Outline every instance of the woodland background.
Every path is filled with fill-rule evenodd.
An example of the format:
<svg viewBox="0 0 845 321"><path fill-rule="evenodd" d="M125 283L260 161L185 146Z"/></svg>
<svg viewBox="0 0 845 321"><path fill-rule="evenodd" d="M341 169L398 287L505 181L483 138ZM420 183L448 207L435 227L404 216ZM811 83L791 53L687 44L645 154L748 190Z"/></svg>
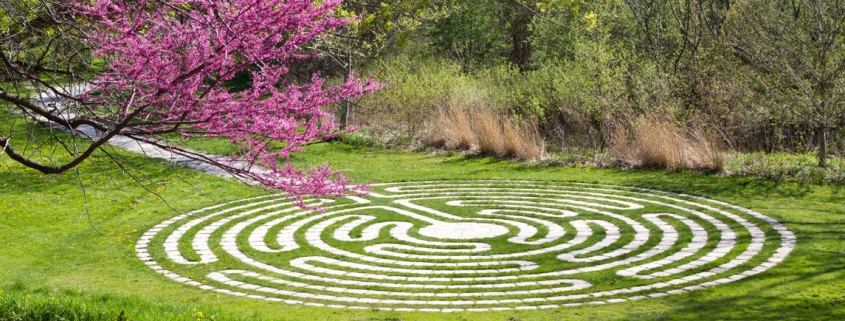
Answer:
<svg viewBox="0 0 845 321"><path fill-rule="evenodd" d="M614 162L635 165L714 169L722 168L721 151L814 153L822 166L827 158L841 154L845 140L845 5L842 1L618 0L554 0L546 1L500 0L459 1L447 0L347 0L338 14L360 19L312 45L323 56L299 68L302 78L316 71L341 79L349 71L374 77L389 84L386 88L336 107L343 120L353 125L366 125L362 135L373 144L404 147L435 146L519 158L534 158L546 153L612 153Z"/></svg>

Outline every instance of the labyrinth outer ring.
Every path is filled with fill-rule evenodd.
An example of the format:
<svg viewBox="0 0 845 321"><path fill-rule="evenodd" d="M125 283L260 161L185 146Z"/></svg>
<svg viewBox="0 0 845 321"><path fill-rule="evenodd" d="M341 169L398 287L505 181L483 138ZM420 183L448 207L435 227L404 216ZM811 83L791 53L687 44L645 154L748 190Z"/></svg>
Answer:
<svg viewBox="0 0 845 321"><path fill-rule="evenodd" d="M740 206L696 196L639 188L607 185L535 181L430 181L374 184L372 198L388 199L404 207L412 215L439 215L440 210L428 208L416 202L444 201L448 208L464 206L487 216L453 218L470 222L451 222L440 217L423 227L391 221L371 224L372 229L410 243L370 245L361 254L336 248L322 239L333 225L336 244L355 244L367 237L351 238L352 225L366 233L369 214L349 214L364 209L375 211L366 198L350 197L353 202L339 205L325 204L326 213L307 212L268 197L245 199L200 209L163 221L142 235L136 244L136 254L147 266L170 279L209 291L276 302L338 308L444 312L546 309L589 304L606 304L679 294L736 281L763 272L783 261L797 243L793 233L772 218ZM431 239L441 230L451 233L476 227L489 229L492 239L505 232L491 224L510 226L509 241L530 247L545 241L555 245L518 252L475 254L466 249L434 248L433 253L395 252L404 247L414 248L418 242L468 244L484 244L484 232L464 237L444 234L441 240ZM304 246L330 252L331 257L313 256L296 258L286 262L300 271L278 263L266 264L241 251L246 231L252 231L247 248L271 252ZM225 269L206 274L211 281L187 277L177 269L165 269L163 263L182 267L211 262L228 255L262 272ZM619 279L639 281L653 279L659 282L590 291L591 283L580 276L615 271ZM571 269L543 270L546 266L530 259L555 254L559 260L581 265ZM271 238L273 230L281 241L290 226L303 221L301 230L293 229L289 243L280 242L281 250L272 248L252 241ZM618 213L634 209L637 204L645 211L650 205L701 214L643 213L627 216ZM679 235L667 221L691 230L689 243L679 250ZM631 222L624 228L634 229L633 239L625 243L614 222ZM604 229L605 235L600 243L586 243L596 225ZM293 216L296 223L279 227L254 227ZM371 286L374 290L327 286L325 282ZM382 278L379 282L332 278L336 275ZM589 214L610 216L610 221L576 219ZM179 240L192 234L191 249L179 248ZM403 288L409 284L390 280L422 280L419 288ZM268 212L260 203L280 207L279 213L250 216ZM492 259L512 265L506 268L489 268ZM507 289L460 292L462 288L478 290L490 285ZM207 244L214 237L222 240L219 248ZM552 220L537 215L553 216L555 211L563 213ZM545 238L534 226L547 227ZM452 292L423 292L430 287ZM664 234L649 238L651 232L662 229ZM347 291L361 293L360 297L342 295ZM718 239L702 226L718 231ZM533 238L519 237L533 229ZM506 216L503 212L532 214ZM669 243L675 251L659 248ZM644 231L643 222L655 225ZM385 287L400 287L400 291L385 290ZM554 232L566 223L565 232ZM564 243L564 235L575 235ZM642 246L652 240L660 243ZM308 290L297 293L297 286ZM737 246L740 239L748 245ZM185 258L190 251L195 258ZM549 200L561 202L548 205Z"/></svg>

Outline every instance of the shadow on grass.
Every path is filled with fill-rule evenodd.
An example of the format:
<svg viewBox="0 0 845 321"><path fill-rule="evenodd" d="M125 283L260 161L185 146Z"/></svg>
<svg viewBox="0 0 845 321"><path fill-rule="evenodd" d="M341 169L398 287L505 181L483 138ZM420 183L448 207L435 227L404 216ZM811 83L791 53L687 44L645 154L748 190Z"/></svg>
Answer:
<svg viewBox="0 0 845 321"><path fill-rule="evenodd" d="M845 234L841 233L844 223L832 224L819 231L808 231L807 228L818 228L823 223L796 223L794 227L799 235L798 247L784 262L762 273L730 284L671 297L667 297L664 305L667 309L651 309L633 310L621 320L702 320L703 315L708 320L845 320L845 288L841 281L845 276L845 258L840 249L826 249L824 244L844 244Z"/></svg>
<svg viewBox="0 0 845 321"><path fill-rule="evenodd" d="M633 176L621 170L611 174L627 185L641 187L649 187L661 190L703 196L720 196L769 197L774 196L783 197L804 197L812 190L812 186L803 184L769 181L751 178L720 177L712 175L693 173L669 173L653 171L644 173L642 169ZM651 174L643 177L646 173Z"/></svg>
<svg viewBox="0 0 845 321"><path fill-rule="evenodd" d="M500 164L504 164L508 161L499 159L493 156L476 154L472 153L464 153L453 157L444 157L440 155L434 155L429 158L445 158L439 163L446 164L456 165L463 164L483 165Z"/></svg>

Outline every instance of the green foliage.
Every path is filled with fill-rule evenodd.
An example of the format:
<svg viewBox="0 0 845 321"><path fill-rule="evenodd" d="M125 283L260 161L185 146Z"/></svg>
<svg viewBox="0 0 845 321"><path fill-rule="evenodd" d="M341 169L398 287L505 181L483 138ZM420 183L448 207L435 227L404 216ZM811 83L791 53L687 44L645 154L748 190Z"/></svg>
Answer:
<svg viewBox="0 0 845 321"><path fill-rule="evenodd" d="M834 101L813 107L807 95L789 92L807 88L830 88L828 95L840 90L808 83L793 83L773 71L806 70L797 67L760 69L754 66L752 57L740 51L754 46L731 46L730 41L741 29L772 22L741 22L750 19L770 19L761 14L749 14L771 6L751 6L721 0L687 1L614 0L594 1L561 0L528 2L492 0L465 2L435 1L420 11L419 29L405 34L415 45L367 61L367 71L378 70L383 78L402 88L364 104L381 117L392 111L403 110L393 119L392 132L401 127L414 128L395 141L411 142L424 130L414 129L440 106L458 96L475 97L489 108L499 109L517 118L535 118L541 121L543 134L548 141L563 148L601 148L616 128L631 128L630 120L642 115L655 115L672 119L682 127L707 128L707 135L719 139L728 149L747 151L802 151L819 149L818 136L825 131L807 120L815 110L816 119L825 119L829 146L842 149L843 104ZM378 120L359 113L358 124L376 124ZM785 42L796 37L770 37L782 42L777 48L792 48ZM832 58L830 66L837 66L839 49L835 54L819 56ZM777 24L785 32L795 27L786 22ZM514 57L531 53L528 61ZM829 78L832 84L841 84L837 77ZM442 66L449 66L450 72L439 70ZM449 84L449 91L436 84ZM832 37L833 49L839 38ZM519 43L529 46L519 51ZM422 111L422 116L409 110Z"/></svg>
<svg viewBox="0 0 845 321"><path fill-rule="evenodd" d="M7 63L0 64L0 81L15 82L13 86L4 87L4 91L11 92L19 90L17 82L26 81L22 74L36 74L44 80L62 80L77 74L85 74L95 67L90 56L90 51L79 37L80 30L74 26L58 22L57 19L74 20L71 14L57 9L53 1L16 0L18 1L1 0L0 5L0 38L4 39L2 51L7 60L20 67L20 70L11 70ZM83 26L85 22L76 22Z"/></svg>
<svg viewBox="0 0 845 321"><path fill-rule="evenodd" d="M322 55L322 61L316 66L321 72L338 75L345 75L352 71L356 71L371 60L410 44L430 5L430 0L366 0L354 2L344 2L342 6L336 9L335 16L350 19L351 23L331 34L327 34L313 45Z"/></svg>
<svg viewBox="0 0 845 321"><path fill-rule="evenodd" d="M342 143L355 146L372 147L380 147L378 148L390 147L390 145L386 145L374 138L373 139L374 134L368 134L368 129L365 128L351 133L338 136L335 140Z"/></svg>
<svg viewBox="0 0 845 321"><path fill-rule="evenodd" d="M753 81L759 82L762 94L769 99L782 119L808 125L813 128L818 139L818 157L820 166L824 166L827 155L827 137L831 128L845 126L845 20L841 19L845 12L845 3L837 1L753 1L736 5L726 21L728 32L726 43L734 48L737 55L749 64Z"/></svg>
<svg viewBox="0 0 845 321"><path fill-rule="evenodd" d="M498 6L499 2L495 0L481 0L479 1L449 1L443 8L447 13L433 21L428 32L432 48L446 57L459 61L465 70L470 70L477 66L481 67L497 65L504 62L504 54L508 48L507 29L507 17L502 16Z"/></svg>
<svg viewBox="0 0 845 321"><path fill-rule="evenodd" d="M535 16L531 24L532 33L530 40L533 51L532 58L537 63L546 64L573 59L576 44L580 35L595 26L597 22L597 15L593 10L597 3L587 3L577 0L551 0L537 2L536 5L542 14Z"/></svg>
<svg viewBox="0 0 845 321"><path fill-rule="evenodd" d="M727 171L733 175L751 176L774 181L792 181L804 184L836 184L845 182L845 157L832 158L827 168L821 168L814 166L818 160L812 154L806 153L732 153L728 155L726 165Z"/></svg>
<svg viewBox="0 0 845 321"><path fill-rule="evenodd" d="M617 53L601 39L578 42L572 54L573 59L549 61L540 68L522 71L512 64L501 64L464 73L460 65L442 61L418 51L407 51L388 58L378 60L367 69L376 72L380 80L389 83L389 87L365 97L356 103L364 107L356 109L355 122L388 131L394 143L416 141L423 135L431 116L439 113L441 107L453 102L468 106L481 106L501 111L518 119L538 119L545 123L566 122L567 132L555 137L547 132L547 137L559 143L580 146L598 146L602 144L601 126L631 113L634 107L647 102L625 100L630 96L641 97L650 92L661 91L659 78L646 76L655 73L649 71L648 66L631 66L623 55ZM642 77L632 79L626 75L636 71ZM651 94L651 101L665 98L659 94Z"/></svg>
<svg viewBox="0 0 845 321"><path fill-rule="evenodd" d="M425 130L428 119L442 105L455 95L475 90L472 78L462 73L459 66L445 62L436 60L412 50L404 50L401 54L377 60L365 69L376 74L378 80L389 84L386 88L364 96L353 105L360 106L353 109L352 123L369 126L382 132L380 140L390 145L404 145L419 138Z"/></svg>

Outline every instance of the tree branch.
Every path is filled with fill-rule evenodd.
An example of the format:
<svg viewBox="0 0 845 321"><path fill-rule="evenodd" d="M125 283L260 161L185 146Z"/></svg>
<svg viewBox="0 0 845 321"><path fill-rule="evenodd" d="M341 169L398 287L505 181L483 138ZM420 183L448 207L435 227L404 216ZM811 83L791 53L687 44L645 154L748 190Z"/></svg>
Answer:
<svg viewBox="0 0 845 321"><path fill-rule="evenodd" d="M68 129L74 129L82 125L88 125L100 131L108 131L108 128L92 120L78 117L68 120L62 117L55 115L30 101L10 94L4 91L0 91L0 99L10 102L25 110L32 112L44 118L49 121L57 124Z"/></svg>

